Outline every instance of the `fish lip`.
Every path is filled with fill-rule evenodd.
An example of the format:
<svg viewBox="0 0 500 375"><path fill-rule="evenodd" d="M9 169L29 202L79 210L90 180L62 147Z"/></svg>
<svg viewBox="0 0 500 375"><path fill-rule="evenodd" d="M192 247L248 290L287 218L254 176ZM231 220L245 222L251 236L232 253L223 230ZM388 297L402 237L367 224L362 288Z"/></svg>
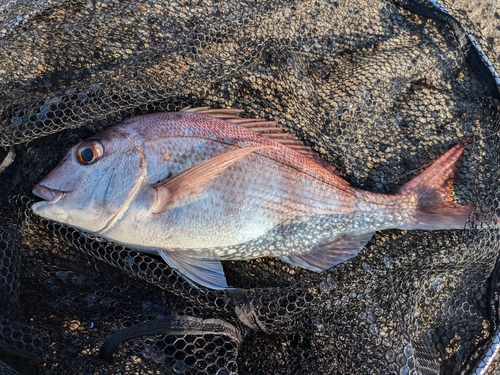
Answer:
<svg viewBox="0 0 500 375"><path fill-rule="evenodd" d="M49 204L55 204L68 192L50 188L41 184L37 184L32 190L33 194L43 199Z"/></svg>

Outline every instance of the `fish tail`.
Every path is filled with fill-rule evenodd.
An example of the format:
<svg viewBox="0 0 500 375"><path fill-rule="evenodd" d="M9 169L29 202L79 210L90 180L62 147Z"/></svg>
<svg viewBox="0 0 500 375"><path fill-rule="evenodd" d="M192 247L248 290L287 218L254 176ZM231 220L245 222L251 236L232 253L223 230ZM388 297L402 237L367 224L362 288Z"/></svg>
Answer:
<svg viewBox="0 0 500 375"><path fill-rule="evenodd" d="M469 138L456 145L443 155L421 174L404 185L397 192L404 196L417 196L417 204L416 211L410 223L402 229L423 229L428 230L451 229L464 229L469 216L474 209L474 205L465 205L455 204L451 202L451 191L455 175L461 165L461 160L464 148L472 141Z"/></svg>

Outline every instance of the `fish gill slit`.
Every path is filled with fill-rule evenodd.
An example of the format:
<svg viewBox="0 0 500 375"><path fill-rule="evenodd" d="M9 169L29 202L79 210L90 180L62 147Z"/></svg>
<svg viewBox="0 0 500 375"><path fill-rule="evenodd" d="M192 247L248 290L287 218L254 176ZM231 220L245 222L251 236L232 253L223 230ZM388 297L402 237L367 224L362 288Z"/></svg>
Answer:
<svg viewBox="0 0 500 375"><path fill-rule="evenodd" d="M146 173L147 169L144 152L142 148L139 149L141 156L141 160L139 166L143 172L134 187L129 194L127 198L121 208L117 210L115 214L107 223L104 227L100 229L97 233L101 233L101 234L105 232L115 224L123 215L128 207L130 203L135 197L138 193L142 186L143 187L146 180ZM111 183L111 178L106 191L106 193Z"/></svg>

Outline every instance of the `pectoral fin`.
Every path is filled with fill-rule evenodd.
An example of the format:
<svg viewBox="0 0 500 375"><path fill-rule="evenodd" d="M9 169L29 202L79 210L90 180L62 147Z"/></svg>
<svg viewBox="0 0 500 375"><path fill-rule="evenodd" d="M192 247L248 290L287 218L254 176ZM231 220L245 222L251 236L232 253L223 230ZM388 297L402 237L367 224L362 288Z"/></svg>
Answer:
<svg viewBox="0 0 500 375"><path fill-rule="evenodd" d="M175 269L184 276L193 281L201 285L211 289L220 290L228 288L222 265L219 260L203 260L185 256L175 251L159 250L160 255L169 266Z"/></svg>
<svg viewBox="0 0 500 375"><path fill-rule="evenodd" d="M353 257L363 248L372 237L374 233L365 234L356 236L345 236L337 238L333 241L321 244L314 248L308 253L297 255L293 255L279 258L288 263L307 269L320 272L328 269Z"/></svg>
<svg viewBox="0 0 500 375"><path fill-rule="evenodd" d="M180 199L200 192L223 171L243 157L251 153L261 149L272 147L273 146L261 146L259 147L246 147L222 154L218 156L199 163L191 167L175 176L167 178L153 185L153 187L156 191L157 195L156 201L152 209L153 214L165 212L174 202Z"/></svg>

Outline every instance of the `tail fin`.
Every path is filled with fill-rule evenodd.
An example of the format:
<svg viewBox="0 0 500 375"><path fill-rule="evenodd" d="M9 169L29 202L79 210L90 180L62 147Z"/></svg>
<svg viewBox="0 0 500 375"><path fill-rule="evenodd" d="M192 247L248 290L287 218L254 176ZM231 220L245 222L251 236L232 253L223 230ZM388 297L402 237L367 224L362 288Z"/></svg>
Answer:
<svg viewBox="0 0 500 375"><path fill-rule="evenodd" d="M428 230L449 229L464 229L468 218L474 207L473 205L466 205L452 204L450 196L454 177L461 165L460 160L464 149L472 140L464 140L449 150L421 174L404 185L397 192L402 195L412 195L417 193L417 210L412 222L407 225L404 229L424 229Z"/></svg>

